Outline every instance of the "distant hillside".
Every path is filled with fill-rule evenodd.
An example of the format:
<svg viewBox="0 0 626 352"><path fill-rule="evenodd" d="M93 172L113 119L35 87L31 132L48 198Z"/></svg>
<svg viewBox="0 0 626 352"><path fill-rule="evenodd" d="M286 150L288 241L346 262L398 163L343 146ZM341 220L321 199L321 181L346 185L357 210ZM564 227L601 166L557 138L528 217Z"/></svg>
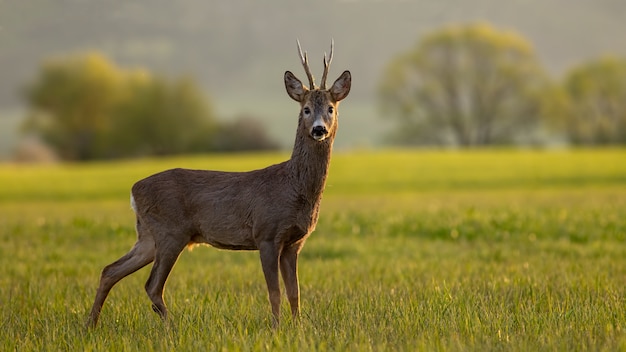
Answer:
<svg viewBox="0 0 626 352"><path fill-rule="evenodd" d="M256 1L252 0L219 1L215 0L152 0L148 1L44 0L14 1L0 0L0 110L19 108L21 104L17 93L24 84L32 79L41 60L49 56L87 50L101 50L121 65L146 67L152 70L173 75L187 74L197 79L206 89L224 115L248 112L267 119L273 134L283 139L286 145L291 143L294 125L284 122L296 112L283 90L282 75L287 68L302 76L294 42L298 38L309 52L315 72L320 75L322 53L327 50L331 38L335 38L336 50L331 76L335 76L344 69L351 69L354 79L353 90L342 113L348 121L343 141L344 145L367 144L376 138L384 121L378 118L375 107L375 88L382 69L392 56L414 44L421 34L450 22L487 20L499 27L513 29L523 34L533 42L543 63L556 74L583 60L607 52L626 55L626 2L615 0L576 1L566 0L513 0L509 1L485 0L466 1L352 0L293 1L283 0Z"/></svg>

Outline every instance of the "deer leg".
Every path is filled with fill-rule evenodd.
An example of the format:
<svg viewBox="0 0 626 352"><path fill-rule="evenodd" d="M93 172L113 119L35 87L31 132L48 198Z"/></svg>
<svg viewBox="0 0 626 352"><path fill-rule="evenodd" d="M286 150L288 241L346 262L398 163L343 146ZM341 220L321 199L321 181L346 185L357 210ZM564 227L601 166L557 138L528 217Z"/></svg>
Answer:
<svg viewBox="0 0 626 352"><path fill-rule="evenodd" d="M93 327L96 325L102 308L107 297L110 291L115 284L125 277L145 266L154 260L155 254L154 242L152 237L144 236L139 239L131 250L125 255L113 263L105 267L102 272L98 290L89 317L87 325Z"/></svg>
<svg viewBox="0 0 626 352"><path fill-rule="evenodd" d="M279 323L280 307L280 291L278 271L279 252L277 247L272 240L261 243L259 247L262 266L268 290L273 316L273 326L277 327Z"/></svg>
<svg viewBox="0 0 626 352"><path fill-rule="evenodd" d="M286 248L280 255L280 266L281 272L285 286L287 295L290 305L293 319L297 319L299 316L300 297L297 270L297 263L299 247L294 245Z"/></svg>
<svg viewBox="0 0 626 352"><path fill-rule="evenodd" d="M187 243L163 243L163 246L157 248L155 262L148 279L145 285L145 289L152 302L152 309L161 316L163 320L167 320L167 309L163 297L163 293L166 281L181 252ZM172 237L167 238L171 239Z"/></svg>

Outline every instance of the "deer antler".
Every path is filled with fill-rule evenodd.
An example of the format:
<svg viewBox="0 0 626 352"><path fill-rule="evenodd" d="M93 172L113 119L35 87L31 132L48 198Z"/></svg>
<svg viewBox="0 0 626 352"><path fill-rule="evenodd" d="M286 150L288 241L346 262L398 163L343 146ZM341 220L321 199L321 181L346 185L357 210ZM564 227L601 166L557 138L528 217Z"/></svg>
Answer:
<svg viewBox="0 0 626 352"><path fill-rule="evenodd" d="M311 90L315 89L314 80L313 76L310 70L308 62L308 57L306 52L303 54L299 40L297 40L297 44L300 57L304 68L308 78L310 87Z"/></svg>
<svg viewBox="0 0 626 352"><path fill-rule="evenodd" d="M325 52L324 55L324 61L323 59L324 65L324 69L321 84L321 89L326 89L326 82L327 76L332 59L333 55L334 47L334 41L335 40L331 39L331 47L329 56L327 61L326 54Z"/></svg>

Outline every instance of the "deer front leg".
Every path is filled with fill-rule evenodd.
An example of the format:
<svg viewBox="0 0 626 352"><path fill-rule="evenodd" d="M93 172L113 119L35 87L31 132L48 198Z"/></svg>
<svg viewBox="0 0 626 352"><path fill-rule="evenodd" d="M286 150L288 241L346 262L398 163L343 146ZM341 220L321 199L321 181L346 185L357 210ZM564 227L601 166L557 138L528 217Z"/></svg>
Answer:
<svg viewBox="0 0 626 352"><path fill-rule="evenodd" d="M291 308L292 316L294 320L299 318L300 310L300 299L298 278L297 271L297 263L300 246L293 245L284 249L280 256L280 266L281 272L285 286L287 295Z"/></svg>
<svg viewBox="0 0 626 352"><path fill-rule="evenodd" d="M280 305L281 294L280 292L278 270L279 252L277 247L272 240L261 243L259 247L262 266L267 285L273 316L273 326L276 327L279 325Z"/></svg>

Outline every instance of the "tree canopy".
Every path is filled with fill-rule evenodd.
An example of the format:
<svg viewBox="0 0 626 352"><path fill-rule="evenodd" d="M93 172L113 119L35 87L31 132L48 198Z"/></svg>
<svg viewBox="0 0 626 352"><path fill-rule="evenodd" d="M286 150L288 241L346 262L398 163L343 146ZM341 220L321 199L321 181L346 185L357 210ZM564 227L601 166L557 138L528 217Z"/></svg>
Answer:
<svg viewBox="0 0 626 352"><path fill-rule="evenodd" d="M388 66L381 81L379 94L384 113L396 117L400 122L400 128L394 137L396 143L411 144L449 144L463 146L474 146L509 143L525 132L531 131L536 125L541 105L540 92L546 81L546 76L535 58L531 44L518 34L497 29L485 23L449 26L426 35L410 50L396 57Z"/></svg>
<svg viewBox="0 0 626 352"><path fill-rule="evenodd" d="M125 74L103 57L97 54L92 53L77 57L70 57L51 60L42 65L36 82L27 88L25 96L33 110L26 124L26 129L37 133L65 159L83 160L100 157L106 147L106 133L113 128L111 114L114 108L125 96L124 88Z"/></svg>
<svg viewBox="0 0 626 352"><path fill-rule="evenodd" d="M118 67L98 52L52 59L43 64L34 83L27 87L24 95L31 108L31 113L25 124L25 131L38 135L65 160L85 160L146 155L165 155L216 150L265 149L277 147L257 125L250 123L220 126L215 119L212 107L199 87L189 78L169 79L151 74L143 70L125 70ZM241 138L250 138L249 131L254 131L256 139L264 143L244 143ZM226 133L228 138L216 135Z"/></svg>
<svg viewBox="0 0 626 352"><path fill-rule="evenodd" d="M626 143L626 59L621 59L609 56L605 56L582 64L570 70L566 75L563 82L563 88L565 95L565 103L559 120L560 126L566 133L572 143L589 145L622 144Z"/></svg>
<svg viewBox="0 0 626 352"><path fill-rule="evenodd" d="M160 77L142 77L128 81L128 97L120 102L114 111L113 118L114 127L117 132L111 142L109 151L117 155L169 155L210 150L211 140L216 127L211 108L206 99L190 78L183 78L171 81Z"/></svg>

